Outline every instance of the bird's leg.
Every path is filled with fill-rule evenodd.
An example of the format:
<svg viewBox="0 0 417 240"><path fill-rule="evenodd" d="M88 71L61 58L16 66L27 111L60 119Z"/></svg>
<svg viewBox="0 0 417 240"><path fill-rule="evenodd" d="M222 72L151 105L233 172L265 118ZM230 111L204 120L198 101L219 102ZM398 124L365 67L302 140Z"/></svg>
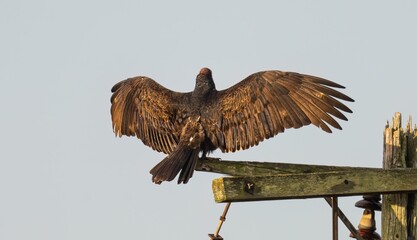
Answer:
<svg viewBox="0 0 417 240"><path fill-rule="evenodd" d="M202 154L201 159L206 159L207 158L206 154L207 156L207 151L205 150L203 150Z"/></svg>

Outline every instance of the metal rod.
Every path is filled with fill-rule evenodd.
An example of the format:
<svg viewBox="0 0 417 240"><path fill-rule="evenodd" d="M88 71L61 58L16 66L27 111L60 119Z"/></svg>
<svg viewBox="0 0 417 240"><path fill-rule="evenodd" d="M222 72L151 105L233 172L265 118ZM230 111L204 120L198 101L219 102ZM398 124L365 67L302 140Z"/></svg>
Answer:
<svg viewBox="0 0 417 240"><path fill-rule="evenodd" d="M337 207L337 212L340 219L345 225L348 229L354 236L357 240L364 240L360 235L356 228L355 228L343 212L338 208ZM332 201L330 197L325 197L327 198L324 198L331 207L332 205Z"/></svg>
<svg viewBox="0 0 417 240"><path fill-rule="evenodd" d="M223 222L226 220L226 216L228 211L231 204L231 202L228 202L226 205L222 215L221 214L220 221L217 228L215 234L214 232L214 237L218 237L218 235L222 226Z"/></svg>
<svg viewBox="0 0 417 240"><path fill-rule="evenodd" d="M332 230L333 228L332 235L332 239L334 240L338 240L338 204L338 198L336 197L331 197L332 211Z"/></svg>

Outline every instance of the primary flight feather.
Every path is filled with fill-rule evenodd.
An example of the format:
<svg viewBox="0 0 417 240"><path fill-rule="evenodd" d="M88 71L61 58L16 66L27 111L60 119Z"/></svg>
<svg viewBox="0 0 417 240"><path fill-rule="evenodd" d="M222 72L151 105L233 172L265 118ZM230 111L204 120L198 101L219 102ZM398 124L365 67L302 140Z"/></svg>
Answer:
<svg viewBox="0 0 417 240"><path fill-rule="evenodd" d="M335 89L344 87L331 81L322 78L291 72L271 71L256 72L230 88L220 91L216 90L211 70L203 67L196 78L195 88L192 92L182 93L172 91L162 86L150 78L142 76L131 78L120 82L113 86L111 100L111 110L113 129L116 135L136 136L146 145L157 151L169 155L150 170L153 182L160 184L164 181L171 181L180 173L177 183L187 183L192 176L200 153L204 159L206 154L218 148L223 152L232 152L249 148L264 140L274 136L289 128L299 128L306 125L313 124L325 131L331 133L329 125L338 129L342 129L334 117L344 120L348 120L342 112L353 112L339 100L354 102L351 98Z"/></svg>

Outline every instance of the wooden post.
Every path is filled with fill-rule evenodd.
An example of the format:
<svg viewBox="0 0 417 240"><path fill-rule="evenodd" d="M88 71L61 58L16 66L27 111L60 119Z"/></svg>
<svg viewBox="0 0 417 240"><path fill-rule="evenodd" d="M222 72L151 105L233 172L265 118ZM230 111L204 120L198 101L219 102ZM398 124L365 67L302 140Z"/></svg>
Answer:
<svg viewBox="0 0 417 240"><path fill-rule="evenodd" d="M417 127L412 125L412 121L411 116L406 126L405 135L407 139L407 143L406 162L407 166L413 168L417 168ZM417 239L417 194L409 194L408 205L408 212L409 214L407 223L409 226L409 236L411 236L415 239Z"/></svg>
<svg viewBox="0 0 417 240"><path fill-rule="evenodd" d="M403 194L384 194L382 198L382 239L387 240L397 240L416 239L416 223L415 194L401 193ZM417 149L417 130L412 130L412 124L410 119L405 132L401 126L401 113L396 113L393 119L391 126L387 124L384 131L384 141L383 164L383 169L401 168L416 167L417 161L416 153ZM413 180L417 182L417 179Z"/></svg>

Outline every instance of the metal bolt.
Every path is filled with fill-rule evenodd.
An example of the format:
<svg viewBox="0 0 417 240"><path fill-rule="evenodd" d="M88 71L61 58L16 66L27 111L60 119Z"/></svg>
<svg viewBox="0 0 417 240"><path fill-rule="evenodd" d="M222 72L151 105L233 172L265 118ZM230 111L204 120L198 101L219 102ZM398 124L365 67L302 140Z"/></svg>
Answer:
<svg viewBox="0 0 417 240"><path fill-rule="evenodd" d="M253 183L253 182L249 180L245 180L245 189L244 187L245 192L246 192L252 195L254 194L255 187L255 183Z"/></svg>

